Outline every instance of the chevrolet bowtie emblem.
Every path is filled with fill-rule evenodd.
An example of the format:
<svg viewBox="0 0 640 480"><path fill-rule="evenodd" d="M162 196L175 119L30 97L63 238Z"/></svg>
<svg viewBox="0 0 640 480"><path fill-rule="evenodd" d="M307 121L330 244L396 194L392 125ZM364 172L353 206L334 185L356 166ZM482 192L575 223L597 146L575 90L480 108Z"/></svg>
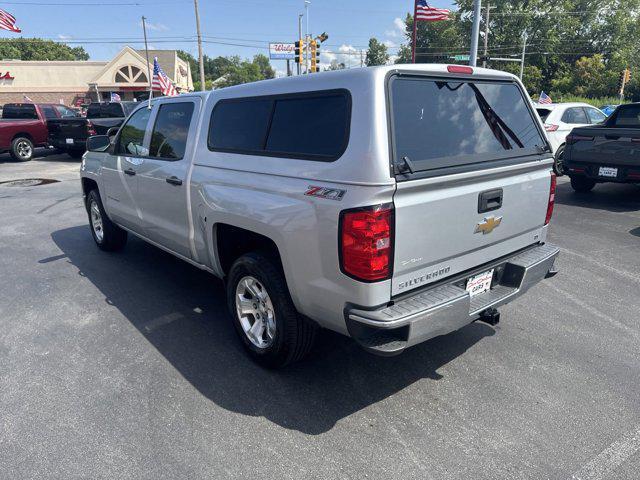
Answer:
<svg viewBox="0 0 640 480"><path fill-rule="evenodd" d="M485 235L490 233L501 224L503 217L496 217L493 216L485 218L483 222L477 224L476 228L474 233L481 233L481 232Z"/></svg>

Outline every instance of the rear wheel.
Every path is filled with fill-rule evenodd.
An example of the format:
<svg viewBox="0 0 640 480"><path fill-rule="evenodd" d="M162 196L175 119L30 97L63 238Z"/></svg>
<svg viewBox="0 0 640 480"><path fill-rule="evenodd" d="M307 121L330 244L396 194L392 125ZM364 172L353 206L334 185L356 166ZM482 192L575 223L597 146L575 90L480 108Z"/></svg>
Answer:
<svg viewBox="0 0 640 480"><path fill-rule="evenodd" d="M282 270L275 259L266 254L254 252L240 257L232 266L228 277L227 288L228 307L238 334L249 355L260 365L270 368L279 368L302 359L312 347L318 327L300 315L296 310L291 299Z"/></svg>
<svg viewBox="0 0 640 480"><path fill-rule="evenodd" d="M574 191L581 193L587 193L591 191L595 186L596 182L590 179L583 177L571 176L571 185Z"/></svg>
<svg viewBox="0 0 640 480"><path fill-rule="evenodd" d="M555 156L553 169L557 176L564 176L564 156L565 146L563 145L558 148Z"/></svg>
<svg viewBox="0 0 640 480"><path fill-rule="evenodd" d="M127 241L127 232L116 225L108 218L102 204L98 190L92 190L87 197L87 208L91 232L97 246L104 251L117 251L123 249Z"/></svg>
<svg viewBox="0 0 640 480"><path fill-rule="evenodd" d="M34 151L34 146L32 142L29 138L25 137L18 137L12 140L10 151L10 154L13 159L20 162L26 162L32 160Z"/></svg>

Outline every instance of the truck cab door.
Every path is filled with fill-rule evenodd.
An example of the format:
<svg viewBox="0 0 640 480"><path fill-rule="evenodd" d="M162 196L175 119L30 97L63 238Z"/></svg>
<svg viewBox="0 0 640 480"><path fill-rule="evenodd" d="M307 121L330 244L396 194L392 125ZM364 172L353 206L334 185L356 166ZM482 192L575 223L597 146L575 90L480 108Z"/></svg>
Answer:
<svg viewBox="0 0 640 480"><path fill-rule="evenodd" d="M155 107L151 123L151 130L148 156L141 165L137 167L138 191L138 204L142 212L145 235L148 239L185 257L192 258L190 242L190 224L188 211L189 173L195 144L196 120L200 107L200 99L195 98L187 99L177 98L163 101Z"/></svg>
<svg viewBox="0 0 640 480"><path fill-rule="evenodd" d="M138 187L138 172L148 153L148 146L149 138L148 129L151 112L148 108L141 108L134 113L116 138L115 144L112 152L105 158L101 174L105 191L105 205L106 211L112 221L137 233L143 234L141 212L137 201Z"/></svg>

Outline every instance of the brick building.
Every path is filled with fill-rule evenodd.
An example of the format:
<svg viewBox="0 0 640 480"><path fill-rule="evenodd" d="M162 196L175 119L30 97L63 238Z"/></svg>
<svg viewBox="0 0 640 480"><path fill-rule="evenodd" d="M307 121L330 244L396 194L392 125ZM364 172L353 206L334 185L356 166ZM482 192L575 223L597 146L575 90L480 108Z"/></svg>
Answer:
<svg viewBox="0 0 640 480"><path fill-rule="evenodd" d="M84 61L0 61L0 104L24 101L26 97L35 102L60 103L75 105L99 100L109 100L112 92L118 93L122 100L142 99L147 98L149 83L145 52L126 47L115 58L108 62ZM189 64L178 57L176 50L149 50L151 73L153 69L153 58L157 56L159 64L180 91L193 91L193 83Z"/></svg>

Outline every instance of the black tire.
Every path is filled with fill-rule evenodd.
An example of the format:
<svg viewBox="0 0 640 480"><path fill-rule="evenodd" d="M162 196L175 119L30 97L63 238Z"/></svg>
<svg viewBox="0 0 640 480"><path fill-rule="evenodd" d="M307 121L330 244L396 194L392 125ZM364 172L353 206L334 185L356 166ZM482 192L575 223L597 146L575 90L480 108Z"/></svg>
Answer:
<svg viewBox="0 0 640 480"><path fill-rule="evenodd" d="M97 190L91 190L87 196L86 205L89 218L89 225L92 236L97 246L102 250L111 252L122 250L126 244L128 235L127 232L116 225L109 219L105 211ZM94 203L99 212L101 222L102 239L98 234L94 225L95 220L92 211Z"/></svg>
<svg viewBox="0 0 640 480"><path fill-rule="evenodd" d="M76 159L81 159L85 152L84 150L70 150L66 152L71 158Z"/></svg>
<svg viewBox="0 0 640 480"><path fill-rule="evenodd" d="M228 308L233 320L234 325L243 345L253 360L262 366L269 368L280 368L288 364L301 360L312 348L318 328L314 323L300 315L296 310L289 293L282 269L277 261L267 254L257 252L253 252L243 256L236 260L231 268L227 281L227 294ZM273 308L275 323L275 334L270 344L262 348L254 344L244 330L236 306L236 293L239 283L247 277L251 277L257 280L265 289Z"/></svg>
<svg viewBox="0 0 640 480"><path fill-rule="evenodd" d="M34 146L32 141L27 137L17 137L12 140L10 150L10 154L12 158L16 161L20 162L24 162L31 161L33 157L34 151Z"/></svg>
<svg viewBox="0 0 640 480"><path fill-rule="evenodd" d="M555 155L553 169L557 176L559 177L564 175L564 160L563 162L564 157L565 145L561 145L558 149Z"/></svg>
<svg viewBox="0 0 640 480"><path fill-rule="evenodd" d="M591 191L595 186L596 182L592 180L585 177L571 176L571 185L574 190L579 193L587 193Z"/></svg>

